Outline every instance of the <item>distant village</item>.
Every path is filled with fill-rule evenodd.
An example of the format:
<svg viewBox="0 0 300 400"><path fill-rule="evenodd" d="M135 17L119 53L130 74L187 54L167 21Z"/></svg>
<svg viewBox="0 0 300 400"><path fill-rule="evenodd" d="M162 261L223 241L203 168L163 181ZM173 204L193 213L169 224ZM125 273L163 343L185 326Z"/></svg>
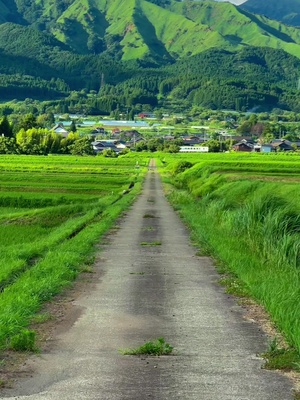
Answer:
<svg viewBox="0 0 300 400"><path fill-rule="evenodd" d="M150 125L148 121L155 120L155 115L151 113L142 113L137 116L140 119L132 121L122 121L104 120L100 122L85 120L77 124L78 128L89 128L88 133L91 138L91 144L95 153L99 154L106 150L119 154L125 150L132 151L140 151L147 150L146 144L150 141L158 140L168 148L173 148L172 152L185 152L196 153L216 151L255 152L259 152L266 153L284 151L295 151L300 149L300 141L291 141L283 138L279 139L273 139L268 142L257 137L253 137L247 133L242 133L238 134L230 130L214 130L213 135L208 130L208 126L191 126L184 129L184 133L176 132L174 125L164 125L157 122ZM66 138L69 134L70 121L60 121L51 129L56 133ZM81 116L71 114L70 118L76 119ZM216 142L218 146L210 146L212 141ZM153 135L148 135L150 130ZM156 132L155 136L152 132Z"/></svg>

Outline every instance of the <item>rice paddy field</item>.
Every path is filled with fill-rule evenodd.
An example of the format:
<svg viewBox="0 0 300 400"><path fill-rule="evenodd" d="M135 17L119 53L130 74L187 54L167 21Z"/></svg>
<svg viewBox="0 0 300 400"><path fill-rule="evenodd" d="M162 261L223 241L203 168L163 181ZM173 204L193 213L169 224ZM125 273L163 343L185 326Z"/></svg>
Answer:
<svg viewBox="0 0 300 400"><path fill-rule="evenodd" d="M60 292L93 263L95 245L133 201L140 190L150 157L147 153L133 153L114 159L99 157L47 156L0 156L0 248L1 252L0 275L0 349L34 350L34 332L27 329L44 303ZM216 259L230 293L253 298L265 307L277 328L283 333L292 350L300 354L300 274L300 156L295 154L178 154L156 153L155 158L168 188L170 201L191 229L193 240L197 242L202 252L211 255Z"/></svg>
<svg viewBox="0 0 300 400"><path fill-rule="evenodd" d="M300 166L300 154L270 154L177 154L173 155L159 154L159 160L165 182L168 183L169 199L192 230L193 241L197 242L202 252L212 255L217 261L220 271L225 274L223 280L227 285L227 290L231 293L253 298L266 309L278 330L282 332L291 349L300 355Z"/></svg>
<svg viewBox="0 0 300 400"><path fill-rule="evenodd" d="M40 156L5 156L0 155L0 249L1 253L0 274L0 349L11 348L27 350L33 348L32 332L26 330L35 314L39 311L43 303L49 300L72 282L81 271L93 260L94 246L113 224L120 214L132 203L139 192L149 160L147 156L129 155L113 159L102 157Z"/></svg>

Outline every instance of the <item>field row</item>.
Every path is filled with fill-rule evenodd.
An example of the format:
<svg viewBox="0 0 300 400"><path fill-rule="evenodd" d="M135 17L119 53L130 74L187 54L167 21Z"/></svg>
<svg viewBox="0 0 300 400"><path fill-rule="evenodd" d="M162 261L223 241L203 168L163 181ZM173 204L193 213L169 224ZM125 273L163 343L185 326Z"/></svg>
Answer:
<svg viewBox="0 0 300 400"><path fill-rule="evenodd" d="M129 206L139 192L149 159L145 156L111 159L100 157L83 157L79 159L64 156L44 157L0 156L0 164L2 171L0 178L0 247L1 254L0 277L0 347L18 347L15 342L22 342L25 349L33 346L27 343L26 328L34 315L40 308L42 303L50 299L78 275L93 254L94 245L114 222L121 212Z"/></svg>

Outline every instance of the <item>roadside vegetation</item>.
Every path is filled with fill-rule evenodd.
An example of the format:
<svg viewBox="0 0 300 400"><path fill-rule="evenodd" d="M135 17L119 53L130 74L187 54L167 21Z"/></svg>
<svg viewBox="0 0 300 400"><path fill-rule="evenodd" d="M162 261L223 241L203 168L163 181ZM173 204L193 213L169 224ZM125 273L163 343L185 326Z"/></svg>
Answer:
<svg viewBox="0 0 300 400"><path fill-rule="evenodd" d="M148 161L147 156L129 156L116 159L108 159L104 157L85 157L57 156L53 157L7 156L0 156L0 234L1 238L0 299L0 349L11 348L15 350L35 350L35 333L28 328L36 313L40 310L43 303L49 300L72 282L80 272L85 270L93 258L94 246L113 224L117 218L132 202L139 192ZM136 168L137 160L140 167Z"/></svg>
<svg viewBox="0 0 300 400"><path fill-rule="evenodd" d="M290 347L289 356L293 355L293 361L289 363L289 368L293 368L293 362L299 362L300 344L299 302L300 294L300 243L299 239L300 227L299 185L300 179L300 156L283 154L267 155L259 154L241 155L237 154L217 155L165 155L160 156L164 169L165 180L168 184L169 199L191 229L193 239L200 247L202 251L214 256L221 272L226 274L224 279L230 282L229 288L231 293L251 296L267 310L276 326L283 334ZM278 355L283 355L281 350L272 353Z"/></svg>

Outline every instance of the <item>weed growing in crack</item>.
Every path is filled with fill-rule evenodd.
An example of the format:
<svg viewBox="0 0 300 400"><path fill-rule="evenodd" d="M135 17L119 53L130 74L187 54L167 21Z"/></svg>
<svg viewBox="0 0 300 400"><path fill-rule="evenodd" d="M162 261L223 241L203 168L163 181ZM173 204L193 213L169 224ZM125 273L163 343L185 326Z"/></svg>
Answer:
<svg viewBox="0 0 300 400"><path fill-rule="evenodd" d="M152 341L147 342L141 346L134 349L128 349L120 350L121 354L126 355L146 355L157 356L166 355L170 354L173 350L173 347L168 343L166 343L165 338L161 337L157 339Z"/></svg>
<svg viewBox="0 0 300 400"><path fill-rule="evenodd" d="M143 275L146 273L144 272L131 272L130 275Z"/></svg>
<svg viewBox="0 0 300 400"><path fill-rule="evenodd" d="M150 232L155 230L155 228L151 226L143 228L144 231L146 231Z"/></svg>
<svg viewBox="0 0 300 400"><path fill-rule="evenodd" d="M152 214L147 213L142 217L145 218L154 218L156 217Z"/></svg>
<svg viewBox="0 0 300 400"><path fill-rule="evenodd" d="M294 394L294 400L300 400L300 392L298 391L294 391L293 396Z"/></svg>
<svg viewBox="0 0 300 400"><path fill-rule="evenodd" d="M141 242L140 245L143 246L160 246L162 243L158 241L153 241L155 242Z"/></svg>

